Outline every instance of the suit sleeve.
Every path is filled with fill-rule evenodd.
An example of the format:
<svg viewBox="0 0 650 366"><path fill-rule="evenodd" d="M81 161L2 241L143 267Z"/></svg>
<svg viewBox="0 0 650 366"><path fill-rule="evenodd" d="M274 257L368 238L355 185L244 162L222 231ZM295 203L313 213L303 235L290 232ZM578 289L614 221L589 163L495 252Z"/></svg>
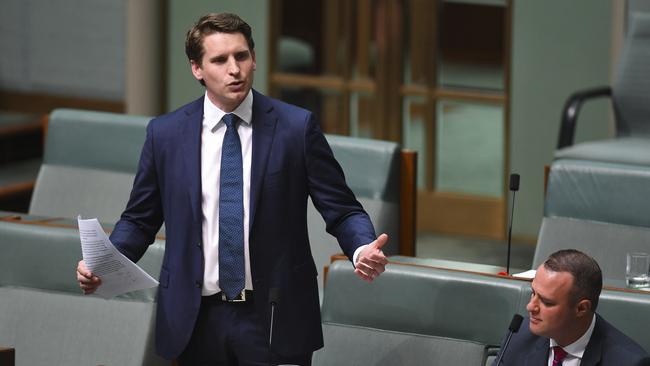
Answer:
<svg viewBox="0 0 650 366"><path fill-rule="evenodd" d="M158 183L155 160L154 135L153 121L148 124L146 138L142 151L136 176L127 206L110 237L115 246L126 256L134 262L140 259L150 244L154 242L156 233L160 230L163 220L163 214L160 191Z"/></svg>
<svg viewBox="0 0 650 366"><path fill-rule="evenodd" d="M347 257L351 259L355 250L359 247L375 240L376 236L371 220L346 183L343 171L339 164L334 157L330 147L312 114L308 113L305 131L305 157L309 193L316 208L322 216L326 224L326 231L337 238L339 244Z"/></svg>

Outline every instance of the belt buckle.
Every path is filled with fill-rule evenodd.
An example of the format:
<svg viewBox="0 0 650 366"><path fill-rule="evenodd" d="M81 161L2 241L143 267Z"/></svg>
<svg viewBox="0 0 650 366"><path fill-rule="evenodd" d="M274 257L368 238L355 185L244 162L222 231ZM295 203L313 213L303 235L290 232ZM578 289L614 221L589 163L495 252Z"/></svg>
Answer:
<svg viewBox="0 0 650 366"><path fill-rule="evenodd" d="M227 299L225 292L223 292L221 293L221 297L222 301L229 302L246 302L246 298L245 289L243 289L240 294L236 298L232 299Z"/></svg>

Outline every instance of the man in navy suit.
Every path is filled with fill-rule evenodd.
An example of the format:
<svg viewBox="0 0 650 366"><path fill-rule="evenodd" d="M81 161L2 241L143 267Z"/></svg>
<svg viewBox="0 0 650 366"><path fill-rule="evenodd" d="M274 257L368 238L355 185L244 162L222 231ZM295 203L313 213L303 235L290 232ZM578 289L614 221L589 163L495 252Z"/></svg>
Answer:
<svg viewBox="0 0 650 366"><path fill-rule="evenodd" d="M650 356L635 342L595 313L602 286L602 274L596 260L577 250L569 249L555 252L538 268L532 284L532 295L527 307L529 318L518 332L513 335L511 342L504 355L502 365L531 366L593 366L598 365L635 366L650 365Z"/></svg>
<svg viewBox="0 0 650 366"><path fill-rule="evenodd" d="M130 199L110 238L120 251L135 262L142 256L164 222L166 226L166 250L160 274L156 328L157 351L165 358L178 358L182 365L259 365L268 363L310 365L313 351L323 346L315 263L311 255L307 232L307 200L309 196L326 222L327 231L336 237L344 253L354 262L356 275L369 282L383 272L387 261L381 249L387 240L387 235L376 236L370 219L345 183L343 173L311 112L267 97L251 89L256 62L250 26L236 15L222 13L204 15L187 34L186 49L193 76L207 89L204 96L168 114L153 119L149 125ZM102 281L88 271L81 260L76 276L84 293L93 293ZM268 345L271 316L269 297L277 302L274 312L273 341Z"/></svg>

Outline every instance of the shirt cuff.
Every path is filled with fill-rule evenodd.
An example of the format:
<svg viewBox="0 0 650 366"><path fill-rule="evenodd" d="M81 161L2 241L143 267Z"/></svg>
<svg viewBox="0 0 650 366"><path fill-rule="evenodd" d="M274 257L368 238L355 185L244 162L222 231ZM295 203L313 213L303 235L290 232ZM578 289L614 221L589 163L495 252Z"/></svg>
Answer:
<svg viewBox="0 0 650 366"><path fill-rule="evenodd" d="M356 249L353 255L353 265L356 269L356 265L358 258L358 257L362 250L366 248L369 244L365 244L367 245L363 245Z"/></svg>

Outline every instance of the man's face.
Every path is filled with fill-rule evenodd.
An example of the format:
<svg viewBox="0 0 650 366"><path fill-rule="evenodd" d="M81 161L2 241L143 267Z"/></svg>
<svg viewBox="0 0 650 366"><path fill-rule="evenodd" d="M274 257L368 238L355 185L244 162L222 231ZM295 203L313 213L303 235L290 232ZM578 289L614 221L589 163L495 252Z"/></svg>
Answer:
<svg viewBox="0 0 650 366"><path fill-rule="evenodd" d="M255 54L249 48L245 38L241 33L221 33L217 32L205 37L203 41L204 54L200 65L191 60L192 73L197 80L204 80L208 96L215 105L226 112L231 112L242 102L252 87L256 65L255 60Z"/></svg>
<svg viewBox="0 0 650 366"><path fill-rule="evenodd" d="M532 289L532 293L531 298L527 306L530 318L530 331L534 334L545 337L554 339L560 343L567 335L572 334L576 326L577 313L578 311L577 306L571 298L570 295L574 280L572 275L568 272L555 272L547 270L543 264L538 268L535 277L531 285Z"/></svg>

